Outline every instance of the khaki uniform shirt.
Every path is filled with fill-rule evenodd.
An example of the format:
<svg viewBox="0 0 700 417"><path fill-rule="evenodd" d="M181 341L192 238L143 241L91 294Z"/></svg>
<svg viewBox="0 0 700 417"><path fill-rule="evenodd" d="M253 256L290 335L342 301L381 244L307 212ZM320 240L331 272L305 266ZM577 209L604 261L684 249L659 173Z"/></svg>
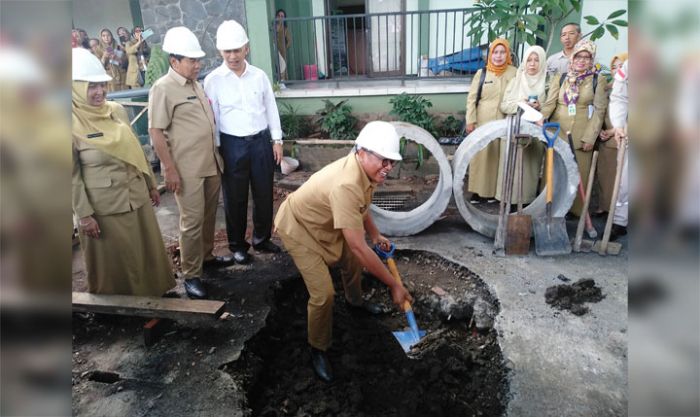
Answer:
<svg viewBox="0 0 700 417"><path fill-rule="evenodd" d="M199 82L188 80L170 68L167 74L156 81L149 92L149 109L148 114L149 128L163 129L177 170L180 176L187 178L195 178L213 176L223 171L223 161L215 145L215 135L216 129L212 108Z"/></svg>
<svg viewBox="0 0 700 417"><path fill-rule="evenodd" d="M322 256L327 264L333 264L340 259L343 247L342 229L364 230L364 218L368 213L375 187L370 181L356 157L355 152L328 165L313 175L297 190L289 195L281 206L275 219L275 227L282 233L290 237L297 242Z"/></svg>
<svg viewBox="0 0 700 417"><path fill-rule="evenodd" d="M135 167L96 148L74 136L72 145L73 159L72 187L73 211L80 218L92 215L109 215L123 213L138 209L145 204L150 203L149 189L155 188L156 184L153 183L151 177L145 175ZM121 108L121 112L115 112L115 116L125 123L129 122L125 111Z"/></svg>

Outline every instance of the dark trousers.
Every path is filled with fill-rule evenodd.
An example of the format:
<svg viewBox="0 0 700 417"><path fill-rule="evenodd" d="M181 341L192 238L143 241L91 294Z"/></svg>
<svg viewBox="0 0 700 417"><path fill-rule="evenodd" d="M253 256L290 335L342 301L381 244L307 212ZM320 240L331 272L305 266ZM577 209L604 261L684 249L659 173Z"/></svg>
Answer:
<svg viewBox="0 0 700 417"><path fill-rule="evenodd" d="M230 251L247 250L251 246L245 239L247 224L247 213L249 186L252 193L253 201L253 229L252 242L254 246L270 239L273 219L273 194L274 160L270 134L268 128L255 135L244 137L240 137L221 133L220 152L224 161L224 171L222 177L222 184L228 241Z"/></svg>

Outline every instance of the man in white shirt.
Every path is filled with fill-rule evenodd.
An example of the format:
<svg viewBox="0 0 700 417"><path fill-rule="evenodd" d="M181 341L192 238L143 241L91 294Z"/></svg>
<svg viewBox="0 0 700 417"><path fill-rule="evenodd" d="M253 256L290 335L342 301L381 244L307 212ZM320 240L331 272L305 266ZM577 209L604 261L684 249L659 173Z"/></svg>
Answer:
<svg viewBox="0 0 700 417"><path fill-rule="evenodd" d="M254 202L252 245L258 251L272 253L280 252L280 248L270 241L273 215L273 186L274 164L280 164L282 157L282 133L279 115L270 81L262 70L249 64L245 59L249 52L249 40L243 27L236 21L231 20L222 22L217 31L217 47L223 58L222 65L211 72L204 80L204 89L211 102L218 129L217 138L225 168L222 180L229 249L233 252L234 259L239 263L249 263L248 249L250 245L245 239L247 224L248 191L250 186Z"/></svg>
<svg viewBox="0 0 700 417"><path fill-rule="evenodd" d="M551 56L547 60L547 76L550 77L558 73L563 74L568 72L569 57L572 52L575 45L581 38L581 28L579 24L571 22L564 25L561 30L560 39L564 49L562 51Z"/></svg>

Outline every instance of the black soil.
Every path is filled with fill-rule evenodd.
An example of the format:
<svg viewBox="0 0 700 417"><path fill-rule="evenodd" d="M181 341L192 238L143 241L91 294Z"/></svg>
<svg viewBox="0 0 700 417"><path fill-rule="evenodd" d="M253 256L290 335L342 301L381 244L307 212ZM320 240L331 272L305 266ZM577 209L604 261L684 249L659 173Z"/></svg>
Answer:
<svg viewBox="0 0 700 417"><path fill-rule="evenodd" d="M589 278L584 278L570 285L565 284L548 287L545 292L545 301L553 307L562 310L570 310L573 314L581 316L585 314L590 310L583 304L587 302L599 302L606 296L602 294L601 288L596 286L594 280Z"/></svg>
<svg viewBox="0 0 700 417"><path fill-rule="evenodd" d="M244 386L254 416L470 416L474 415L497 416L504 414L507 391L506 371L494 329L477 332L474 326L469 327L470 318L443 322L439 313L431 310L435 297L429 289L437 285L451 293L475 292L497 305L481 282L465 269L431 255L410 253L411 263L406 256L400 257L398 264L405 283L416 299L414 307L420 328L428 331L428 336L407 356L391 333L406 327L405 316L398 312L377 317L349 309L344 300L339 279L335 279L337 293L334 310L334 343L328 352L335 379L328 385L316 377L310 365L306 333L306 304L308 296L301 277L285 282L276 292L276 303L264 329L249 342L241 358L223 368ZM390 305L390 299L384 285L369 277L364 288L372 301Z"/></svg>

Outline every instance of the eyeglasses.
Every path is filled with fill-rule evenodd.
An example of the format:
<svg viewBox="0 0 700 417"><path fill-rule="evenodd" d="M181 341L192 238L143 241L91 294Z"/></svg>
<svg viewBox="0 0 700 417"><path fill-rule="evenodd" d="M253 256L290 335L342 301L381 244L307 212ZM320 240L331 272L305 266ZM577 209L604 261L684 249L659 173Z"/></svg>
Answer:
<svg viewBox="0 0 700 417"><path fill-rule="evenodd" d="M378 159L381 160L382 167L385 168L390 165L391 165L392 169L398 162L398 161L386 158L384 158L380 155L368 149L364 148L361 149L363 149Z"/></svg>
<svg viewBox="0 0 700 417"><path fill-rule="evenodd" d="M578 55L573 58L576 61L590 61L592 58L592 56L588 55L583 56L579 55Z"/></svg>
<svg viewBox="0 0 700 417"><path fill-rule="evenodd" d="M139 33L143 31L140 29L135 29L134 31L135 33Z"/></svg>

